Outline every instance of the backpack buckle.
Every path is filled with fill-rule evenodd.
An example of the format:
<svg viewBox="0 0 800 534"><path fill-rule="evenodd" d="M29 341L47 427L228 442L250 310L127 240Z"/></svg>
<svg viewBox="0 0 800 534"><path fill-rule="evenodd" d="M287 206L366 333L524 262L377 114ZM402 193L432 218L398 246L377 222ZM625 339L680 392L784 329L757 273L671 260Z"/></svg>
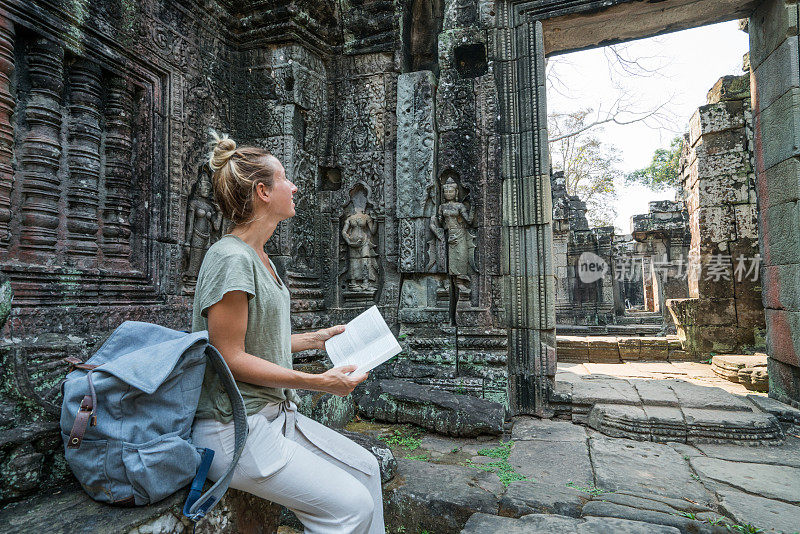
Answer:
<svg viewBox="0 0 800 534"><path fill-rule="evenodd" d="M82 442L87 426L91 421L92 426L96 426L96 417L94 414L94 408L91 395L85 395L82 401L70 434L67 447L73 449L78 449Z"/></svg>

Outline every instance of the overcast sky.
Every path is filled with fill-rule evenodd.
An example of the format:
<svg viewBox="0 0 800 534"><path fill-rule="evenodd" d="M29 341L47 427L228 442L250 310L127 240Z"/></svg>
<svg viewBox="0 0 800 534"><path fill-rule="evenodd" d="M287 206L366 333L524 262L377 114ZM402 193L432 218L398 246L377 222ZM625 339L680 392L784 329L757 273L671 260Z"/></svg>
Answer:
<svg viewBox="0 0 800 534"><path fill-rule="evenodd" d="M556 56L549 59L548 71L556 73L559 81L548 85L548 112L566 112L589 107L597 109L601 104L605 110L622 94L628 95L628 106L640 110L651 110L666 102L666 109L675 121L666 127L650 127L641 123L622 126L605 124L599 137L615 145L622 154L621 170L627 172L647 166L655 149L668 146L671 139L685 130L689 119L697 107L706 104L706 93L721 76L729 74L742 74L742 58L749 47L747 34L738 29L738 21L732 21L624 44L624 54L630 58L640 58L643 66L659 71L656 75L635 77L611 72L603 48ZM649 200L674 199L674 192L656 193L642 187L628 187L621 181L617 183L618 193L616 226L627 234L630 230L630 216L646 212Z"/></svg>

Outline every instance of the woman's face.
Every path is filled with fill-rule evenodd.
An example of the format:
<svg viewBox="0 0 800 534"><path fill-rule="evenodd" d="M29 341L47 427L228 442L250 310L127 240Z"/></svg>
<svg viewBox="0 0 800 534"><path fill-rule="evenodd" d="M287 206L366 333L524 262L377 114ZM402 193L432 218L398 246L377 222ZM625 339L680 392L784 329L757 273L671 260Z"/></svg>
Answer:
<svg viewBox="0 0 800 534"><path fill-rule="evenodd" d="M293 195L297 192L297 188L286 176L284 167L276 158L274 162L277 166L273 181L270 204L273 211L281 220L287 219L295 215L295 205L293 199Z"/></svg>

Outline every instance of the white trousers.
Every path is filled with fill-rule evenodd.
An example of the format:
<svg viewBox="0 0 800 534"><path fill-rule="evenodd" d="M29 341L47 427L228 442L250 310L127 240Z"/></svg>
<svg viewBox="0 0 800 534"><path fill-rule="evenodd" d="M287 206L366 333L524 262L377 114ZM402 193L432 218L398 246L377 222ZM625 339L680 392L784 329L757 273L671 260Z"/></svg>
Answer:
<svg viewBox="0 0 800 534"><path fill-rule="evenodd" d="M284 506L294 512L309 534L384 534L382 492L379 467L375 456L340 434L298 413L293 403L269 404L259 412L248 417L249 436L237 466L230 486ZM210 419L195 420L192 440L196 446L210 448L216 452L208 474L210 479L217 480L229 465L234 449L234 422L226 424Z"/></svg>

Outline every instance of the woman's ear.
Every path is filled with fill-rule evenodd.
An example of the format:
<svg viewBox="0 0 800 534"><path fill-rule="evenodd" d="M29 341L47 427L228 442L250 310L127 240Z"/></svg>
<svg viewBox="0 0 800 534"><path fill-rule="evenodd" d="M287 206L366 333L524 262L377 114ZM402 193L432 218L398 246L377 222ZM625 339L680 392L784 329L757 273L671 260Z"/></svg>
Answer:
<svg viewBox="0 0 800 534"><path fill-rule="evenodd" d="M258 198L264 202L269 203L270 199L270 194L271 192L267 185L263 183L257 183L256 185L255 192Z"/></svg>

